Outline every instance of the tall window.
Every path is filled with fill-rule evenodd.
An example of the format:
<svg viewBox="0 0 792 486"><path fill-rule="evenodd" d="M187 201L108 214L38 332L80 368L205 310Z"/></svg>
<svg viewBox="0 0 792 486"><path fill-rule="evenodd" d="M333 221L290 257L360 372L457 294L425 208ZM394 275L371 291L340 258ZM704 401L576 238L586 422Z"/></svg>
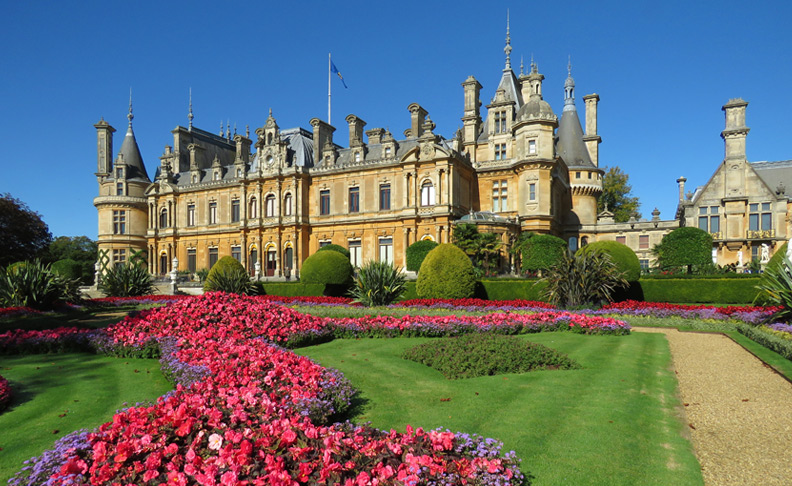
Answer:
<svg viewBox="0 0 792 486"><path fill-rule="evenodd" d="M166 208L162 208L160 212L159 224L160 228L166 228L169 226L168 221L168 211Z"/></svg>
<svg viewBox="0 0 792 486"><path fill-rule="evenodd" d="M639 249L649 249L649 235L639 235Z"/></svg>
<svg viewBox="0 0 792 486"><path fill-rule="evenodd" d="M124 185L122 182L118 182L116 186L117 191L117 195L124 195Z"/></svg>
<svg viewBox="0 0 792 486"><path fill-rule="evenodd" d="M435 189L431 181L426 180L421 187L421 206L431 206L435 205Z"/></svg>
<svg viewBox="0 0 792 486"><path fill-rule="evenodd" d="M265 217L275 217L275 196L271 194L265 197Z"/></svg>
<svg viewBox="0 0 792 486"><path fill-rule="evenodd" d="M502 180L500 181L495 181L493 184L493 193L492 197L493 201L493 212L497 212L508 211L507 198L507 180Z"/></svg>
<svg viewBox="0 0 792 486"><path fill-rule="evenodd" d="M353 187L349 189L349 196L348 207L350 213L356 213L360 211L360 191L359 187Z"/></svg>
<svg viewBox="0 0 792 486"><path fill-rule="evenodd" d="M495 133L504 133L507 131L506 120L506 111L495 112Z"/></svg>
<svg viewBox="0 0 792 486"><path fill-rule="evenodd" d="M217 224L217 201L213 201L209 203L209 224Z"/></svg>
<svg viewBox="0 0 792 486"><path fill-rule="evenodd" d="M195 203L191 203L187 205L187 227L191 227L195 226Z"/></svg>
<svg viewBox="0 0 792 486"><path fill-rule="evenodd" d="M113 234L126 234L126 211L113 211Z"/></svg>
<svg viewBox="0 0 792 486"><path fill-rule="evenodd" d="M292 208L292 197L291 193L286 193L284 197L284 201L283 202L284 206L283 210L284 216L291 216L293 211Z"/></svg>
<svg viewBox="0 0 792 486"><path fill-rule="evenodd" d="M241 246L234 246L232 247L231 248L231 254L232 258L233 258L241 263L241 261L242 251Z"/></svg>
<svg viewBox="0 0 792 486"><path fill-rule="evenodd" d="M117 268L124 265L126 262L126 249L113 249L113 265Z"/></svg>
<svg viewBox="0 0 792 486"><path fill-rule="evenodd" d="M390 191L390 184L382 184L380 186L379 209L382 210L391 210Z"/></svg>
<svg viewBox="0 0 792 486"><path fill-rule="evenodd" d="M529 200L531 201L535 201L536 199L536 183L530 183L529 186Z"/></svg>
<svg viewBox="0 0 792 486"><path fill-rule="evenodd" d="M720 232L719 217L719 206L712 206L710 207L700 207L699 211L698 228L711 233L716 233Z"/></svg>
<svg viewBox="0 0 792 486"><path fill-rule="evenodd" d="M767 231L772 229L772 216L770 203L754 203L749 205L749 230L754 231Z"/></svg>
<svg viewBox="0 0 792 486"><path fill-rule="evenodd" d="M257 199L256 197L252 197L249 202L248 215L249 218L257 218Z"/></svg>
<svg viewBox="0 0 792 486"><path fill-rule="evenodd" d="M392 150L391 147L385 147L385 157L387 158L391 157Z"/></svg>
<svg viewBox="0 0 792 486"><path fill-rule="evenodd" d="M389 237L390 238L379 238L379 260L383 262L389 263L393 263L393 239Z"/></svg>
<svg viewBox="0 0 792 486"><path fill-rule="evenodd" d="M213 248L209 248L208 251L208 267L211 269L218 260L218 249L219 248L215 247Z"/></svg>
<svg viewBox="0 0 792 486"><path fill-rule="evenodd" d="M234 222L239 222L240 220L240 200L238 199L233 199L231 203L231 221Z"/></svg>
<svg viewBox="0 0 792 486"><path fill-rule="evenodd" d="M504 160L506 157L506 144L495 144L495 160Z"/></svg>
<svg viewBox="0 0 792 486"><path fill-rule="evenodd" d="M197 271L197 253L195 248L187 248L187 266L189 272L194 273Z"/></svg>
<svg viewBox="0 0 792 486"><path fill-rule="evenodd" d="M330 190L320 190L320 215L326 215L330 214Z"/></svg>
<svg viewBox="0 0 792 486"><path fill-rule="evenodd" d="M537 151L536 140L529 140L528 143L528 153L529 155L533 155L537 153Z"/></svg>
<svg viewBox="0 0 792 486"><path fill-rule="evenodd" d="M360 240L350 240L348 244L349 248L350 256L350 261L353 267L360 267L362 264L362 249Z"/></svg>

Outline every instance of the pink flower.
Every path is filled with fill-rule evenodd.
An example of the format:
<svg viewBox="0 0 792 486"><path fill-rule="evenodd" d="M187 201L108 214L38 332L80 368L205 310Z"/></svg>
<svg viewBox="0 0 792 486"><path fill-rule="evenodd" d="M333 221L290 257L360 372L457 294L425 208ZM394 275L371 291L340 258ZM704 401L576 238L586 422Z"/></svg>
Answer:
<svg viewBox="0 0 792 486"><path fill-rule="evenodd" d="M223 437L220 435L215 433L211 434L208 440L208 447L213 450L220 450L222 446L223 442Z"/></svg>

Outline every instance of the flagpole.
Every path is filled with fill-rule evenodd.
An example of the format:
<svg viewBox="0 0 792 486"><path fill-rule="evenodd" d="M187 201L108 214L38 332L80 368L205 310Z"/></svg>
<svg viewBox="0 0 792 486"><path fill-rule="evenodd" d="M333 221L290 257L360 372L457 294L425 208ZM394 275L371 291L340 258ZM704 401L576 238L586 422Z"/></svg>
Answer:
<svg viewBox="0 0 792 486"><path fill-rule="evenodd" d="M332 65L331 56L331 52L328 55L328 118L327 123L331 125L331 63Z"/></svg>

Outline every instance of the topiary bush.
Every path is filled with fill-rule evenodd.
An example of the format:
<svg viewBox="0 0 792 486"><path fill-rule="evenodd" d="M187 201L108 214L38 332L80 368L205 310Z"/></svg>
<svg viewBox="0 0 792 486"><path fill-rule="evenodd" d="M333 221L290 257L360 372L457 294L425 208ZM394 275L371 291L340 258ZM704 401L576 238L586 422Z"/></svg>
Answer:
<svg viewBox="0 0 792 486"><path fill-rule="evenodd" d="M438 339L404 350L403 358L423 364L438 370L448 379L459 379L510 373L521 373L541 369L577 369L581 366L564 354L540 344L525 341L519 337L488 333L484 334L469 334L457 337Z"/></svg>
<svg viewBox="0 0 792 486"><path fill-rule="evenodd" d="M300 274L300 281L304 283L313 284L336 285L348 285L351 281L353 270L352 266L348 258L341 253L336 251L318 251L304 261Z"/></svg>
<svg viewBox="0 0 792 486"><path fill-rule="evenodd" d="M567 244L562 238L547 234L537 234L525 241L522 245L522 254L521 263L523 272L541 272L551 268L557 264L563 257L567 249Z"/></svg>
<svg viewBox="0 0 792 486"><path fill-rule="evenodd" d="M218 291L237 294L252 295L256 293L256 289L243 265L237 260L230 256L225 256L218 261L210 270L204 283L204 291Z"/></svg>
<svg viewBox="0 0 792 486"><path fill-rule="evenodd" d="M395 268L391 263L373 260L366 263L359 270L355 279L353 289L349 292L355 301L369 307L390 305L404 293L406 280L404 275L399 268Z"/></svg>
<svg viewBox="0 0 792 486"><path fill-rule="evenodd" d="M126 297L148 295L153 293L154 287L151 276L148 272L147 268L143 265L127 262L125 264L113 267L103 274L98 287L102 292L111 297Z"/></svg>
<svg viewBox="0 0 792 486"><path fill-rule="evenodd" d="M712 252L713 244L711 235L705 231L694 227L682 227L674 230L664 236L660 244L656 245L653 250L658 258L658 264L661 269L668 269L678 267L686 267L688 273L692 273L692 266L697 265L708 265L712 263Z"/></svg>
<svg viewBox="0 0 792 486"><path fill-rule="evenodd" d="M318 251L335 251L343 255L348 259L350 258L350 253L348 249L336 244L330 244L320 247Z"/></svg>
<svg viewBox="0 0 792 486"><path fill-rule="evenodd" d="M68 279L79 280L83 277L83 265L75 260L69 259L63 259L52 263L50 268L55 273Z"/></svg>
<svg viewBox="0 0 792 486"><path fill-rule="evenodd" d="M428 253L420 268L416 284L417 295L421 298L432 298L455 299L468 298L474 296L476 285L473 264L465 253L454 244L447 243L439 245Z"/></svg>
<svg viewBox="0 0 792 486"><path fill-rule="evenodd" d="M406 250L406 270L411 271L418 272L427 254L432 250L438 246L437 242L430 240L420 240L410 245Z"/></svg>
<svg viewBox="0 0 792 486"><path fill-rule="evenodd" d="M582 253L600 252L608 254L611 260L615 265L617 270L623 273L625 279L629 282L635 282L639 280L641 275L641 271L639 259L633 250L621 243L614 241L600 241L591 243L579 249L577 253Z"/></svg>

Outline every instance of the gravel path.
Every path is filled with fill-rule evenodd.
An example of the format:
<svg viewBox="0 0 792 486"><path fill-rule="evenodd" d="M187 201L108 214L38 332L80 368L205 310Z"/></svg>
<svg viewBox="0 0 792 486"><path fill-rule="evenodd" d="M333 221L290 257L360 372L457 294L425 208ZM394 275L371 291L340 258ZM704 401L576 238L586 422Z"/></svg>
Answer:
<svg viewBox="0 0 792 486"><path fill-rule="evenodd" d="M715 334L680 332L673 329L632 328L640 332L662 332L667 336L695 451L701 465L705 484L709 486L732 485L792 485L792 384L771 370L762 362L726 336Z"/></svg>

